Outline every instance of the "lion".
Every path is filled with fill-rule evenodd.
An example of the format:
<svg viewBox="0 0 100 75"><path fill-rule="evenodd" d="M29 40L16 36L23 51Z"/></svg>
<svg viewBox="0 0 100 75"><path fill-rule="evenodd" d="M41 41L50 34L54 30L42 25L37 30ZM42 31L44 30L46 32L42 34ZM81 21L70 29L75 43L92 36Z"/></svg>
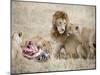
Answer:
<svg viewBox="0 0 100 75"><path fill-rule="evenodd" d="M67 36L66 33L67 35L67 27L69 23L69 19L68 14L63 11L56 11L53 16L52 23L51 36L54 40L54 41L58 42L56 43L56 47L55 50L56 48L55 52L55 56L58 57L59 55L59 50L61 50L62 49ZM64 50L63 49L63 51L64 51ZM56 56L56 54L57 54L57 55Z"/></svg>
<svg viewBox="0 0 100 75"><path fill-rule="evenodd" d="M18 65L17 66L19 59L20 61L19 56L21 58L22 56L23 58L21 49L22 39L22 32L14 32L11 38L12 42L11 40L12 47L11 54L11 70L12 72L16 72L16 69Z"/></svg>
<svg viewBox="0 0 100 75"><path fill-rule="evenodd" d="M40 51L38 57L35 58L39 61L45 61L49 59L52 52L52 47L50 41L48 41L48 40L44 38L39 36L34 36L36 37L33 37L31 41L35 42L37 46L38 49L43 51L41 53Z"/></svg>
<svg viewBox="0 0 100 75"><path fill-rule="evenodd" d="M69 21L68 14L62 11L56 11L54 15L53 16L52 22L53 26L52 27L52 31L51 32L54 37L60 37L61 36L62 38L62 35L65 35L67 30L67 25L68 27Z"/></svg>
<svg viewBox="0 0 100 75"><path fill-rule="evenodd" d="M27 69L28 71L29 68L26 68L28 67L29 67L33 66L31 64L34 60L35 64L37 62L43 63L41 62L47 62L47 60L49 60L51 55L52 49L51 45L49 41L40 36L36 36L31 38L29 38L25 40L22 39L22 32L14 32L11 39L12 39L12 43L11 58L11 72L13 73L17 73L22 70L26 70ZM28 45L30 42L30 40L35 43L36 43L38 50L39 50L37 54L35 54L35 58L31 59L27 59L27 58L23 56L23 47L28 46ZM26 67L25 69L22 68L25 67ZM34 66L34 63L33 64Z"/></svg>
<svg viewBox="0 0 100 75"><path fill-rule="evenodd" d="M86 58L95 58L95 55L96 51L95 53L96 49L96 41L95 32L95 28L91 27L79 26L81 25L75 24L71 24L69 27L67 32L69 33L67 33L69 36L74 35L74 38L75 36L80 43L77 47L77 52L79 56L79 57Z"/></svg>
<svg viewBox="0 0 100 75"><path fill-rule="evenodd" d="M66 40L64 46L67 59L68 58L74 58L75 59L79 57L77 50L78 45L80 45L81 44L79 40L77 39L75 35L70 35Z"/></svg>
<svg viewBox="0 0 100 75"><path fill-rule="evenodd" d="M22 41L22 32L14 32L12 36L12 52L11 50L12 54L12 59L15 59L17 55L17 53L20 51L16 48L20 48Z"/></svg>

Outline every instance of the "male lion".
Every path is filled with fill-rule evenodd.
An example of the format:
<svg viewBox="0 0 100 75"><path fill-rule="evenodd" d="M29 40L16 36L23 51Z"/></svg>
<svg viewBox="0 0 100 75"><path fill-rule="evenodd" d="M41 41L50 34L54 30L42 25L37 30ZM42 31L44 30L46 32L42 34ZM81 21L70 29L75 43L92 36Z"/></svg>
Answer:
<svg viewBox="0 0 100 75"><path fill-rule="evenodd" d="M63 47L65 41L67 37L66 33L67 35L67 27L69 23L69 19L68 14L63 11L56 11L53 16L52 22L53 26L52 24L51 36L54 40L54 41L58 42L56 44L56 50L55 51L57 55L56 54L57 58L59 56L59 52ZM63 51L64 51L64 50L63 49Z"/></svg>

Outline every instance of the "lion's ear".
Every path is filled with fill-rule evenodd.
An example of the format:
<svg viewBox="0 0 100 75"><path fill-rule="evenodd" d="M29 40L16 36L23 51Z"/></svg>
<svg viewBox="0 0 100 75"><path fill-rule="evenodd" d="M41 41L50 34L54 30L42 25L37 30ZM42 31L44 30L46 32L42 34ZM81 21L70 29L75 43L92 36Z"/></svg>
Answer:
<svg viewBox="0 0 100 75"><path fill-rule="evenodd" d="M75 29L78 30L79 28L80 27L76 26Z"/></svg>
<svg viewBox="0 0 100 75"><path fill-rule="evenodd" d="M22 32L20 32L18 34L20 38L22 36Z"/></svg>

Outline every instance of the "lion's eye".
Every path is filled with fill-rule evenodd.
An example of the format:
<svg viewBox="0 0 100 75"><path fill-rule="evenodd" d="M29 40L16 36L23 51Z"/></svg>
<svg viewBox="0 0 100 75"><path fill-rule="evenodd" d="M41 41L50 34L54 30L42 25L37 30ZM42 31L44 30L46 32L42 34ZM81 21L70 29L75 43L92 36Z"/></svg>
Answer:
<svg viewBox="0 0 100 75"><path fill-rule="evenodd" d="M63 22L58 22L61 24Z"/></svg>
<svg viewBox="0 0 100 75"><path fill-rule="evenodd" d="M65 22L64 24L66 24Z"/></svg>
<svg viewBox="0 0 100 75"><path fill-rule="evenodd" d="M78 30L78 26L77 25L75 29Z"/></svg>
<svg viewBox="0 0 100 75"><path fill-rule="evenodd" d="M22 32L21 32L18 34L20 38L22 36Z"/></svg>
<svg viewBox="0 0 100 75"><path fill-rule="evenodd" d="M71 30L71 27L69 27L69 30Z"/></svg>
<svg viewBox="0 0 100 75"><path fill-rule="evenodd" d="M43 46L46 46L46 44L43 44Z"/></svg>
<svg viewBox="0 0 100 75"><path fill-rule="evenodd" d="M36 47L39 49L42 47L38 46Z"/></svg>

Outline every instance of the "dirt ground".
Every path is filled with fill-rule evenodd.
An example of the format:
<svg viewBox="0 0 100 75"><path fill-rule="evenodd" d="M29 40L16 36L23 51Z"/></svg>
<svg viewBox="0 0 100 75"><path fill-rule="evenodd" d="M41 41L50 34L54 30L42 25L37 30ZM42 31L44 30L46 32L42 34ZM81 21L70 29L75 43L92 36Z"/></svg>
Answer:
<svg viewBox="0 0 100 75"><path fill-rule="evenodd" d="M56 4L41 3L27 2L20 2L12 1L12 33L21 31L23 34L23 40L24 40L28 39L37 35L41 36L49 40L50 42L50 32L52 25L52 16L56 11L60 10L65 12L68 13L70 20L71 23L77 23L81 25L88 26L92 27L91 26L95 27L95 7L93 6L74 5ZM91 60L87 59L88 60L78 59L69 59L65 60L63 59L57 60L59 59L52 58L47 62L44 63L36 62L32 60L28 60L23 57L24 61L17 59L16 58L17 67L14 73L20 73L37 72L54 71L68 70L72 70L89 69L95 69L95 60ZM12 48L15 49L17 48Z"/></svg>

